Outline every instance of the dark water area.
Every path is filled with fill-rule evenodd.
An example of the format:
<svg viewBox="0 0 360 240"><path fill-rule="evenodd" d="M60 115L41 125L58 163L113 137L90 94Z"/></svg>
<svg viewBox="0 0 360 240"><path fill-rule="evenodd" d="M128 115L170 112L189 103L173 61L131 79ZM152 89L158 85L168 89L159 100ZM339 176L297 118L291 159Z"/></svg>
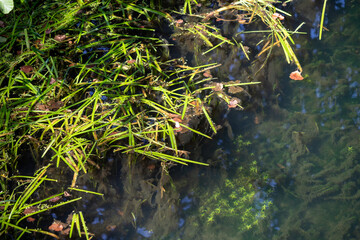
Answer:
<svg viewBox="0 0 360 240"><path fill-rule="evenodd" d="M294 15L284 22L291 28L305 22L300 30L307 33L293 36L296 43L296 52L303 67L304 81L292 81L288 75L297 67L287 65L280 49L274 51L263 70L253 78L263 83L258 86L246 89L248 93L240 97L244 102L245 110L226 112L221 121L225 122L223 130L211 141L204 141L192 152L192 159L209 162L211 166L207 168L202 166L176 167L168 171L164 168L158 173L149 167L145 170L131 169L135 181L121 178L121 172L130 171L126 166L119 167L113 157L108 158L108 167L101 170L95 178L103 179L107 172L118 169L120 178L108 179L96 187L115 197L104 200L90 196L83 208L91 208L93 213L87 220L90 230L96 233L96 239L288 239L360 239L360 137L360 79L359 75L360 9L357 1L329 1L324 24L329 31L324 31L322 41L318 40L322 1L296 1L283 9ZM238 50L227 49L212 52L205 56L194 53L193 64L219 62L223 65L213 74L222 82L248 78L262 62L251 65ZM244 40L250 39L249 46L254 57L259 50L250 40L254 37L240 33L245 29L239 25L223 24L224 35L237 37ZM137 177L145 172L150 178L162 183L156 186L151 180L136 182ZM185 55L190 53L185 44L182 50ZM153 192L156 187L156 193L147 196L146 192ZM124 186L133 186L133 190L124 188Z"/></svg>

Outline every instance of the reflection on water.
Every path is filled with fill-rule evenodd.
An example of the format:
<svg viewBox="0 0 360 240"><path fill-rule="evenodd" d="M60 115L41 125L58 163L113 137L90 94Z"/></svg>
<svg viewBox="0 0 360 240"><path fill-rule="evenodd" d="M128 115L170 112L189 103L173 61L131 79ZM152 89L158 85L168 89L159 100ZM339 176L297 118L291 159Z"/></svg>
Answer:
<svg viewBox="0 0 360 240"><path fill-rule="evenodd" d="M262 170L270 174L267 186L271 186L276 190L267 199L273 201L272 213L261 224L242 234L235 227L231 229L229 222L218 221L217 226L211 229L197 225L186 224L180 231L184 239L331 239L360 239L360 229L358 225L360 211L356 211L360 205L360 179L360 158L359 131L360 127L359 74L359 50L358 44L359 29L357 25L359 17L352 1L335 1L328 11L331 16L325 23L330 32L325 33L325 38L319 43L318 38L318 25L320 21L321 8L314 8L304 17L311 23L308 36L303 36L297 40L303 42L297 47L304 66L304 73L309 76L302 82L290 82L286 73L281 79L278 89L270 96L267 89L261 93L261 115L257 116L262 119L257 125L247 128L238 119L247 115L249 121L253 122L254 117L252 113L235 113L229 115L229 120L235 132L243 135L245 139L251 139L252 144L247 147L248 155L258 160ZM239 69L234 67L243 59L239 54L227 66L230 80L239 78ZM202 232L198 235L191 234L189 228L199 228ZM221 138L219 146L226 152L226 140ZM191 214L185 214L184 221L192 221ZM227 160L234 161L232 153L228 151ZM305 6L295 5L295 10L307 8ZM261 188L254 196L260 200ZM277 62L270 66L282 65ZM275 75L267 74L268 79ZM282 76L280 71L275 76Z"/></svg>
<svg viewBox="0 0 360 240"><path fill-rule="evenodd" d="M283 58L274 49L274 57L270 59L265 68L254 77L264 84L246 90L247 94L241 93L240 98L249 102L248 111L226 113L223 117L227 119L226 128L214 141L206 143L202 150L195 152L199 158L208 159L211 168L192 166L185 169L177 168L172 172L170 168L152 172L156 162L145 169L124 165L120 167L122 186L117 186L119 180L115 178L108 193L109 198L94 209L90 224L96 232L102 232L101 239L330 239L360 239L360 210L360 152L359 136L360 124L359 29L360 16L355 1L340 0L329 3L328 17L325 22L329 32L325 32L322 41L318 41L318 25L320 21L321 6L310 0L299 1L284 10L297 12L294 16L308 24L307 36L295 36L297 50L304 68L305 80L296 82L289 79L288 75L293 69L283 64ZM221 81L244 79L261 65L256 63L245 70L244 66L249 66L242 51L228 49L228 52L217 50L206 56L196 58L200 65L210 61L224 63L215 73ZM241 25L234 27L224 25L224 31L238 31L231 34L241 33L245 28ZM245 39L251 41L252 35L238 34L238 40ZM255 55L257 46L250 43L249 53ZM124 179L125 172L131 172L134 179ZM115 167L116 161L110 161L108 170ZM232 131L238 137L231 141ZM169 169L172 179L167 175Z"/></svg>

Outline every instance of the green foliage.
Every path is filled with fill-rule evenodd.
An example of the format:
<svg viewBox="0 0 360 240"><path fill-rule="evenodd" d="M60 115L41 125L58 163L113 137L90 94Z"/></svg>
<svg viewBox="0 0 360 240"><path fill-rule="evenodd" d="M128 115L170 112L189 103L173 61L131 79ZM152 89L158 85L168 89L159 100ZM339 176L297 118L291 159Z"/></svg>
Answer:
<svg viewBox="0 0 360 240"><path fill-rule="evenodd" d="M295 63L300 72L302 71L301 65L297 58L292 46L294 42L291 35L295 33L299 33L298 30L304 23L297 27L295 31L290 31L282 24L282 20L291 15L284 11L275 7L278 1L274 0L267 1L263 0L243 0L241 1L236 1L230 4L225 4L217 9L211 11L205 14L193 14L194 20L188 23L182 25L177 22L177 31L173 36L186 36L201 39L208 50L201 52L204 55L226 43L232 45L236 45L240 47L247 58L249 58L242 43L238 43L235 39L230 40L221 35L221 30L213 25L213 21L208 20L215 19L218 21L231 21L238 24L247 25L260 21L268 30L242 31L237 34L265 33L266 37L259 39L258 45L262 45L262 49L258 55L259 56L266 52L270 55L271 51L274 46L281 46L283 50L287 63ZM184 9L183 13L187 12L192 13L189 9L191 1L185 0Z"/></svg>
<svg viewBox="0 0 360 240"><path fill-rule="evenodd" d="M39 214L64 205L80 200L81 197L50 206L46 202L55 197L62 195L63 194L53 195L39 201L33 202L32 201L34 193L39 190L40 187L44 182L49 180L45 174L49 166L41 169L38 172L30 182L21 183L17 180L18 186L10 193L8 189L3 188L0 194L0 206L1 210L0 219L0 236L10 233L14 236L20 238L24 234L37 232L53 236L55 235L40 229L24 228L19 225L23 220L35 217ZM1 176L2 180L6 176Z"/></svg>
<svg viewBox="0 0 360 240"><path fill-rule="evenodd" d="M234 150L236 154L240 154L243 150L245 148L251 144L251 143L252 142L243 140L243 136L242 135L238 135L234 141L235 146L235 150Z"/></svg>
<svg viewBox="0 0 360 240"><path fill-rule="evenodd" d="M95 158L104 156L108 150L152 158L163 161L172 161L182 164L192 163L205 164L183 158L182 153L178 148L176 136L181 128L183 132L191 132L210 138L207 134L202 133L188 124L190 117L201 116L205 118L212 130L216 132L205 105L199 97L201 93L198 89L203 83L199 76L204 70L213 66L186 67L181 59L174 60L162 59L161 51L167 51L167 44L161 39L154 36L154 30L149 22L156 18L167 18L168 15L144 6L120 2L116 4L93 2L78 4L71 2L65 5L58 1L34 4L34 9L16 9L17 13L7 27L2 29L2 33L13 30L12 38L0 47L3 56L0 60L2 64L0 81L1 135L1 144L7 152L8 161L16 162L18 151L23 144L29 143L35 159L49 155L58 167L62 161L76 174L87 171L85 166ZM14 48L20 49L18 57L13 54ZM138 19L131 20L134 15ZM51 15L43 14L50 11Z"/></svg>
<svg viewBox="0 0 360 240"><path fill-rule="evenodd" d="M215 224L221 221L225 221L230 222L238 227L242 231L247 230L259 223L259 220L263 219L266 215L266 211L271 204L271 201L261 201L259 196L260 192L254 181L258 179L259 182L266 181L267 177L259 173L258 170L256 160L247 167L239 167L236 172L235 176L231 179L226 179L225 182L218 187L212 192L206 193L202 198L200 210L200 217L208 224Z"/></svg>

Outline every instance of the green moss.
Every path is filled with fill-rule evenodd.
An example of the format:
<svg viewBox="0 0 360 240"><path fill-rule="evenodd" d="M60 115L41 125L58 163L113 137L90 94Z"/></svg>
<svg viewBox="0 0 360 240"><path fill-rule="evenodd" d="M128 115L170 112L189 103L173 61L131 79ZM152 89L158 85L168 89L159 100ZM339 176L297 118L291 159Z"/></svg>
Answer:
<svg viewBox="0 0 360 240"><path fill-rule="evenodd" d="M259 220L264 218L266 215L266 211L271 204L271 201L262 201L260 197L261 193L258 188L258 186L254 183L257 178L260 182L266 180L266 176L262 176L258 171L257 162L253 161L248 167L240 167L238 168L234 177L226 179L223 184L214 189L212 192L208 192L202 197L201 206L199 210L202 220L207 224L214 224L220 221L225 221L237 225L239 230L247 230L258 224Z"/></svg>

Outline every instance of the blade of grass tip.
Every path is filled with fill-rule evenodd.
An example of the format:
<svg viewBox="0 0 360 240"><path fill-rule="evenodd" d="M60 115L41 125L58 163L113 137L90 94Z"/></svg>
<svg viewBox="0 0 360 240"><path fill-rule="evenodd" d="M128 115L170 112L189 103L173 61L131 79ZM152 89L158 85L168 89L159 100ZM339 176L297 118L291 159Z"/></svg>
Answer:
<svg viewBox="0 0 360 240"><path fill-rule="evenodd" d="M75 222L76 228L78 232L78 234L81 238L81 232L80 219L79 214L76 214Z"/></svg>
<svg viewBox="0 0 360 240"><path fill-rule="evenodd" d="M36 202L34 202L30 204L26 204L26 206L23 206L21 209L21 210L24 209L28 208L35 205L38 205L49 200L53 198L62 196L63 194L64 193L60 193L56 194L41 200Z"/></svg>
<svg viewBox="0 0 360 240"><path fill-rule="evenodd" d="M24 176L20 175L17 175L10 177L10 179L17 178L22 178L33 179L36 177L30 176ZM47 181L51 181L56 182L59 181L57 179L53 179L47 178L43 180Z"/></svg>
<svg viewBox="0 0 360 240"><path fill-rule="evenodd" d="M103 198L104 194L100 193L87 190L80 189L71 187L68 187L69 190L73 190L75 191L87 193L101 196L102 196Z"/></svg>
<svg viewBox="0 0 360 240"><path fill-rule="evenodd" d="M17 240L20 240L25 233L26 233L25 228L24 231L20 232L22 233L17 237Z"/></svg>
<svg viewBox="0 0 360 240"><path fill-rule="evenodd" d="M247 52L244 47L242 43L240 41L239 44L244 54L249 61L250 61L250 59L247 53Z"/></svg>
<svg viewBox="0 0 360 240"><path fill-rule="evenodd" d="M17 211L19 207L20 209L30 196L38 187L44 180L44 179L45 178L41 179L47 170L47 168L51 165L49 165L44 168L41 171L31 182L26 188L25 190L17 200L14 205L11 212L10 212L8 220L10 220L12 215L14 214L14 211Z"/></svg>
<svg viewBox="0 0 360 240"><path fill-rule="evenodd" d="M80 197L78 198L69 200L65 202L62 202L58 204L51 206L48 207L40 210L33 213L28 214L25 216L24 216L18 220L16 224L18 225L20 222L30 216L40 213L45 212L49 210L53 209L66 205L70 203L75 202L82 199L82 197Z"/></svg>
<svg viewBox="0 0 360 240"><path fill-rule="evenodd" d="M303 71L300 63L296 56L296 55L290 45L286 39L283 42L284 46L285 44L285 50L286 48L290 56L290 60L294 61L297 66L298 70L301 72Z"/></svg>
<svg viewBox="0 0 360 240"><path fill-rule="evenodd" d="M69 235L70 239L72 236L72 232L73 234L74 226L76 228L80 237L81 237L81 233L79 221L79 217L78 213L74 213L72 219L72 221Z"/></svg>
<svg viewBox="0 0 360 240"><path fill-rule="evenodd" d="M319 34L319 40L323 39L322 38L322 32L324 21L325 12L326 8L327 0L324 0L324 2L322 12L320 25Z"/></svg>
<svg viewBox="0 0 360 240"><path fill-rule="evenodd" d="M209 164L200 162L187 159L186 159L179 157L165 154L157 152L153 152L151 153L155 156L158 156L160 158L165 158L166 156L166 159L183 164L184 165L188 165L187 163L197 164L200 165L209 166Z"/></svg>
<svg viewBox="0 0 360 240"><path fill-rule="evenodd" d="M39 233L43 234L48 235L55 238L56 239L60 239L56 234L45 231L38 229L27 229L30 230L32 232Z"/></svg>
<svg viewBox="0 0 360 240"><path fill-rule="evenodd" d="M135 141L132 130L132 126L130 122L128 124L129 142L129 146L135 146Z"/></svg>
<svg viewBox="0 0 360 240"><path fill-rule="evenodd" d="M178 152L177 145L175 136L174 131L174 130L171 125L167 122L166 121L167 131L168 135L169 135L171 146L174 150L175 148L176 155Z"/></svg>
<svg viewBox="0 0 360 240"><path fill-rule="evenodd" d="M15 229L17 229L21 231L25 231L27 233L32 233L28 230L30 229L25 229L13 224L12 224L8 222L2 221L1 220L2 224L4 224L11 227ZM3 228L0 229L3 230ZM1 231L0 233L2 233Z"/></svg>
<svg viewBox="0 0 360 240"><path fill-rule="evenodd" d="M189 96L187 95L186 94L185 99L183 109L181 117L181 119L184 119L186 113L188 102L189 104Z"/></svg>
<svg viewBox="0 0 360 240"><path fill-rule="evenodd" d="M285 44L284 39L283 41L282 36L275 31L275 33L278 39L279 40L284 52L286 59L287 63L290 64L289 50L288 49L286 45Z"/></svg>
<svg viewBox="0 0 360 240"><path fill-rule="evenodd" d="M83 216L82 212L80 211L79 213L81 222L82 224L83 230L84 228L85 235L87 240L89 240L89 237L87 229L86 223Z"/></svg>
<svg viewBox="0 0 360 240"><path fill-rule="evenodd" d="M215 134L217 133L217 131L214 125L213 124L213 123L204 106L202 104L202 109L204 114L210 125Z"/></svg>
<svg viewBox="0 0 360 240"><path fill-rule="evenodd" d="M72 220L70 227L69 237L72 238L73 231L75 222L76 213L73 213Z"/></svg>
<svg viewBox="0 0 360 240"><path fill-rule="evenodd" d="M222 41L222 42L213 47L206 51L201 54L204 55L212 51L220 46L226 42L227 41Z"/></svg>
<svg viewBox="0 0 360 240"><path fill-rule="evenodd" d="M197 134L207 138L209 139L213 139L211 137L198 131L196 131L196 130L189 127L188 126L181 123L179 123L181 127L183 127Z"/></svg>
<svg viewBox="0 0 360 240"><path fill-rule="evenodd" d="M26 46L28 51L30 51L31 50L30 45L29 39L28 35L27 28L25 28L24 31Z"/></svg>
<svg viewBox="0 0 360 240"><path fill-rule="evenodd" d="M172 159L170 159L170 155L157 152L154 152L146 151L138 149L134 149L134 152L141 154L148 157L152 159L163 161L171 161L184 165L189 165L185 163L184 162Z"/></svg>
<svg viewBox="0 0 360 240"><path fill-rule="evenodd" d="M213 45L207 37L199 31L195 29L194 29L196 34L198 34L204 41L209 47L213 47Z"/></svg>

